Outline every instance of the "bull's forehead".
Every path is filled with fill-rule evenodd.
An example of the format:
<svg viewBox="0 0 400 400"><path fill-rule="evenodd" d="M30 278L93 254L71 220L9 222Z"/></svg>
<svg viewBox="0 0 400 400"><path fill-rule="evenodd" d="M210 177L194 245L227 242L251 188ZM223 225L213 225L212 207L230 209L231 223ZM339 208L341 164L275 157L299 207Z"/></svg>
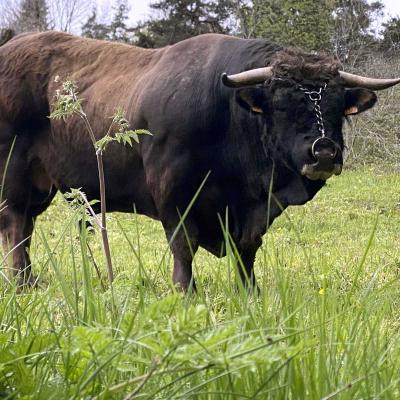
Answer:
<svg viewBox="0 0 400 400"><path fill-rule="evenodd" d="M339 75L339 70L341 66L339 61L332 56L320 53L307 53L297 49L289 49L291 48L278 51L274 56L271 64L274 76L278 78L285 78L292 79L298 82L308 81L322 80L326 81L336 77Z"/></svg>

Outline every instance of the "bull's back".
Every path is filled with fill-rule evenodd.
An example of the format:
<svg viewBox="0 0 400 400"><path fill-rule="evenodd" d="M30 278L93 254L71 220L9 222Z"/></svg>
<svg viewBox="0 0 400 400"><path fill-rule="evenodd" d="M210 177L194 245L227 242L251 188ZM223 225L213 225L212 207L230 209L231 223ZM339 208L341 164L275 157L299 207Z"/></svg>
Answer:
<svg viewBox="0 0 400 400"><path fill-rule="evenodd" d="M56 90L60 88L60 83L64 80L73 80L78 84L80 95L86 98L87 106L95 108L99 115L108 114L114 104L127 108L139 81L146 69L150 68L157 52L134 48L130 46L89 39L85 39L59 32L45 32L19 35L0 48L0 106L2 110L3 117L18 123L22 115L27 119L48 116L51 104ZM57 76L59 82L54 82Z"/></svg>

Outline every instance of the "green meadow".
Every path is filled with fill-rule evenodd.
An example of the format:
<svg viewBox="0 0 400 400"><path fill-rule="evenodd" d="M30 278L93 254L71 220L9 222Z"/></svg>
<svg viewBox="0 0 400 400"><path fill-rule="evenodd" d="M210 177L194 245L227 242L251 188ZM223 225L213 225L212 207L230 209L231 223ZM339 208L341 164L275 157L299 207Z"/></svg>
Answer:
<svg viewBox="0 0 400 400"><path fill-rule="evenodd" d="M108 214L111 247L116 278L112 288L108 282L99 233L80 233L76 223L81 212L71 208L61 196L39 217L33 239L31 254L35 273L40 276L41 288L17 294L13 284L2 278L0 285L0 398L5 399L343 399L400 399L400 281L400 175L391 169L364 167L330 179L314 200L301 207L291 207L273 223L257 255L256 273L261 291L259 295L249 293L237 283L234 250L220 260L201 250L193 262L199 293L186 296L175 292L171 283L171 257L160 223L132 214Z"/></svg>

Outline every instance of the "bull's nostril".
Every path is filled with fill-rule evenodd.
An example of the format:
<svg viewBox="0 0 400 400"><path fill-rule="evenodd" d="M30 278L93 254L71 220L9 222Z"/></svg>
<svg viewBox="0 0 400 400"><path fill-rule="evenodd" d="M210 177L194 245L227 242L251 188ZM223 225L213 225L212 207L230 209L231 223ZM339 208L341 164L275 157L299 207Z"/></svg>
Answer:
<svg viewBox="0 0 400 400"><path fill-rule="evenodd" d="M335 157L336 153L327 149L328 150L322 151L315 151L314 154L315 158L319 159L320 158L331 158L333 159Z"/></svg>

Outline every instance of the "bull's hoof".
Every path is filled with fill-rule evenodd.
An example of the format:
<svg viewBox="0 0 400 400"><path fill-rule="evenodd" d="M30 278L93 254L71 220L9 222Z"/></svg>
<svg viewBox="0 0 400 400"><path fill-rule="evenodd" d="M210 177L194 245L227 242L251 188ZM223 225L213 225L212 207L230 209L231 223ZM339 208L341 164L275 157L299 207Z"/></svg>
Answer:
<svg viewBox="0 0 400 400"><path fill-rule="evenodd" d="M17 290L19 293L29 289L32 288L38 288L39 286L39 278L31 273L27 274L21 273L17 275Z"/></svg>
<svg viewBox="0 0 400 400"><path fill-rule="evenodd" d="M196 285L194 280L189 281L191 282L175 282L174 284L176 291L186 294L196 294L197 292L197 290Z"/></svg>

